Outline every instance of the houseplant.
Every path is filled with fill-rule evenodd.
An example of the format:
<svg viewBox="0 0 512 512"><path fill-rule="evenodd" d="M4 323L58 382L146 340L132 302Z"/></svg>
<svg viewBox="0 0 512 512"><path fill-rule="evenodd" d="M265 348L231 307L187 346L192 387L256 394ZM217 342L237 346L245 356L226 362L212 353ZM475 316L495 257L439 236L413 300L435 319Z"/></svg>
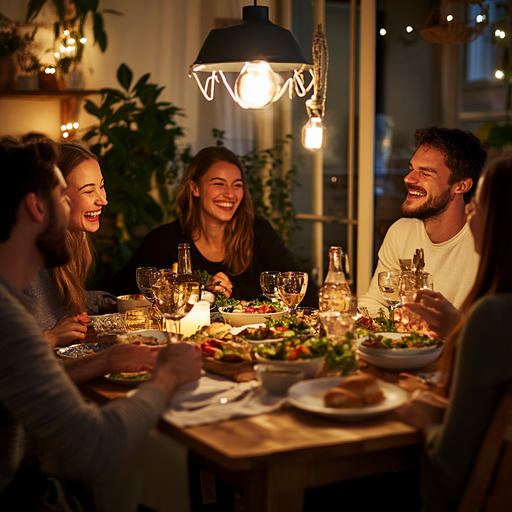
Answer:
<svg viewBox="0 0 512 512"><path fill-rule="evenodd" d="M174 218L176 208L174 191L179 171L190 161L189 148L179 149L176 141L183 136L183 131L176 121L176 117L183 115L182 111L168 102L158 101L163 88L149 82L150 74L143 75L132 87L133 73L126 64L122 64L116 72L121 89L101 89L101 103L96 104L90 100L86 101L85 108L87 112L98 119L98 124L89 129L83 138L91 144L91 150L100 157L108 190L110 224L109 229L101 229L102 238L96 238L95 242L104 264L103 271L112 272L118 271L149 230Z"/></svg>

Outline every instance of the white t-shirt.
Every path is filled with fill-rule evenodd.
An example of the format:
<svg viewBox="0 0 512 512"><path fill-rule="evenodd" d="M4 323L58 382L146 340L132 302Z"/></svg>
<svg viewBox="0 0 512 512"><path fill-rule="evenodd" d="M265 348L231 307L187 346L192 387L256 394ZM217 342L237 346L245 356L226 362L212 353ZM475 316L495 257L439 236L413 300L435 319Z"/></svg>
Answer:
<svg viewBox="0 0 512 512"><path fill-rule="evenodd" d="M435 244L430 239L421 220L417 219L403 218L393 224L388 230L378 255L379 259L377 267L368 289L364 295L359 298L358 305L368 307L370 315L377 316L379 308L388 306L386 302L381 296L378 286L378 273L385 271L400 271L399 259L412 259L416 249L424 249L425 271L433 275L434 290L443 294L456 308L460 308L475 281L480 256L475 252L473 238L467 224L452 238L446 242Z"/></svg>

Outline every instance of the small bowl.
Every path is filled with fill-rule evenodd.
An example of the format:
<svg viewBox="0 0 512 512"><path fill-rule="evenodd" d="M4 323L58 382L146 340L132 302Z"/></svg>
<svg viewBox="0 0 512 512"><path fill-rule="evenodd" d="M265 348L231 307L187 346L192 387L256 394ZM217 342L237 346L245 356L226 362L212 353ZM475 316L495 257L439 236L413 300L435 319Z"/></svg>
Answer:
<svg viewBox="0 0 512 512"><path fill-rule="evenodd" d="M258 379L266 390L275 393L285 393L289 387L305 378L305 373L303 369L295 367L284 367L280 365L268 364L258 364L254 366Z"/></svg>
<svg viewBox="0 0 512 512"><path fill-rule="evenodd" d="M147 308L151 306L151 303L140 294L135 295L125 295L116 297L117 303L117 307L119 312L123 313L129 310Z"/></svg>
<svg viewBox="0 0 512 512"><path fill-rule="evenodd" d="M218 308L223 317L226 323L228 323L234 327L239 327L251 324L264 324L268 316L274 320L281 318L285 313L284 311L278 312L261 314L255 313L233 312L229 313L224 311L224 308Z"/></svg>
<svg viewBox="0 0 512 512"><path fill-rule="evenodd" d="M325 362L325 356L305 359L287 360L267 359L256 353L255 356L258 364L268 364L286 369L302 369L305 374L305 378L314 378L324 366Z"/></svg>

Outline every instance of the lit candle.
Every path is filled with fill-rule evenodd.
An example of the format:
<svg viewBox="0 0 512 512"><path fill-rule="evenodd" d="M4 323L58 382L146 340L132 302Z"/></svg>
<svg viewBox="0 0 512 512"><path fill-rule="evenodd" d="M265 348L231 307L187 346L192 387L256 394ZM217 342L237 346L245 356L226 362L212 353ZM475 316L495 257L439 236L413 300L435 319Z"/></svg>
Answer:
<svg viewBox="0 0 512 512"><path fill-rule="evenodd" d="M180 327L179 332L186 337L194 334L201 326L210 325L210 304L206 301L200 301L194 305L192 309L180 322Z"/></svg>

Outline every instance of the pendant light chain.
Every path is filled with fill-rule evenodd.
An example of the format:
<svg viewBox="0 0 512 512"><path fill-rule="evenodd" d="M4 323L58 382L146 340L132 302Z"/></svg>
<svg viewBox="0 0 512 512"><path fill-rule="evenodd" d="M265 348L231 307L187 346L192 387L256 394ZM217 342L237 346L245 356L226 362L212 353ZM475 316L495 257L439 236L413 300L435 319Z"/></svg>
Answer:
<svg viewBox="0 0 512 512"><path fill-rule="evenodd" d="M317 29L314 35L313 44L313 57L314 89L314 93L310 99L306 101L306 107L309 117L313 116L323 118L325 111L325 105L327 82L327 73L329 60L327 42L325 36L322 30L322 24L318 24Z"/></svg>

